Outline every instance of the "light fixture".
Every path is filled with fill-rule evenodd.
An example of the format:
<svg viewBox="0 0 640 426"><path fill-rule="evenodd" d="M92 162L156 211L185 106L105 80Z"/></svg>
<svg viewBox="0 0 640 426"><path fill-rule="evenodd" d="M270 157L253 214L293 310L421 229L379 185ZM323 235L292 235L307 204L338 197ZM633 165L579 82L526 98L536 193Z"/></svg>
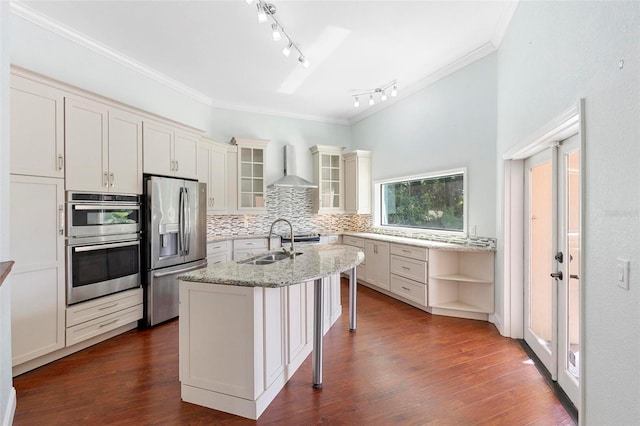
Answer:
<svg viewBox="0 0 640 426"><path fill-rule="evenodd" d="M272 3L269 3L264 0L258 0L256 5L258 12L258 23L265 23L269 18L273 21L271 25L272 31L272 37L274 41L279 41L286 37L287 45L283 48L282 53L285 57L289 57L293 48L297 51L299 55L298 61L306 68L310 67L310 63L299 47L295 43L275 16L276 8ZM255 0L246 0L247 4L251 4Z"/></svg>
<svg viewBox="0 0 640 426"><path fill-rule="evenodd" d="M274 41L278 41L282 39L282 37L280 32L278 29L278 25L274 23L272 25L272 37Z"/></svg>
<svg viewBox="0 0 640 426"><path fill-rule="evenodd" d="M363 90L351 95L354 99L354 107L359 107L359 96L369 96L369 105L372 106L375 104L375 100L374 95L380 95L380 100L384 102L388 99L387 95L387 91L392 87L391 96L397 96L397 82L394 80L389 83L383 86L368 90Z"/></svg>
<svg viewBox="0 0 640 426"><path fill-rule="evenodd" d="M292 46L293 46L291 42L289 42L289 44L283 48L282 52L285 57L291 56L290 55Z"/></svg>

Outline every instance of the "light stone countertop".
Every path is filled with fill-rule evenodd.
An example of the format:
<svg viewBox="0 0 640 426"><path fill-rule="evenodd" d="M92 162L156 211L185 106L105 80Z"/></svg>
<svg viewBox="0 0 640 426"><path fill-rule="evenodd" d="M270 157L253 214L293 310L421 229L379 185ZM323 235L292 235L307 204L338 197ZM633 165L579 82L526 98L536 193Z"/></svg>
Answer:
<svg viewBox="0 0 640 426"><path fill-rule="evenodd" d="M343 232L342 235L345 235L370 239L387 242L403 244L432 249L436 249L453 251L476 252L495 252L495 249L467 244L460 244L441 242L425 239L414 238L394 236L376 233L350 232Z"/></svg>
<svg viewBox="0 0 640 426"><path fill-rule="evenodd" d="M296 248L296 252L302 253L294 258L281 260L265 265L254 265L232 261L210 265L205 269L198 270L179 276L180 280L187 281L240 286L277 288L322 278L349 270L364 261L364 253L359 248L342 245L324 245L302 245ZM268 253L278 252L282 250L276 250Z"/></svg>

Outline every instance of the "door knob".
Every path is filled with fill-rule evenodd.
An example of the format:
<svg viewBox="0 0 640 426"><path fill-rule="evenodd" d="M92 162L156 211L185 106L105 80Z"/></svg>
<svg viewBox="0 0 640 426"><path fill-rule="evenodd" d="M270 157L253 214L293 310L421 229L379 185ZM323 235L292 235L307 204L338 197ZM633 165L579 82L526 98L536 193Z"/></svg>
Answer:
<svg viewBox="0 0 640 426"><path fill-rule="evenodd" d="M563 279L563 275L562 271L559 271L555 273L551 273L550 276L553 278L561 280Z"/></svg>
<svg viewBox="0 0 640 426"><path fill-rule="evenodd" d="M563 254L562 252L559 252L555 255L554 259L560 263L563 263Z"/></svg>

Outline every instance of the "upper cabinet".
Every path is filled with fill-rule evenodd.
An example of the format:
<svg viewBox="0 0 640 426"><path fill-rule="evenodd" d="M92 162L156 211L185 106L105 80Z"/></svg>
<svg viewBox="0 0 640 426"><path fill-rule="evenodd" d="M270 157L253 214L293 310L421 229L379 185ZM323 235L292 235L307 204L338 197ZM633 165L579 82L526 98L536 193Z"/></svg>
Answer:
<svg viewBox="0 0 640 426"><path fill-rule="evenodd" d="M198 179L197 166L197 155L199 135L180 130L165 124L145 119L143 133L143 144L144 160L143 169L144 173L169 176L173 176L194 179Z"/></svg>
<svg viewBox="0 0 640 426"><path fill-rule="evenodd" d="M350 214L371 214L371 151L357 150L343 155L344 163L344 212Z"/></svg>
<svg viewBox="0 0 640 426"><path fill-rule="evenodd" d="M237 182L238 184L237 195L238 210L259 213L266 212L266 185L265 176L266 154L266 147L269 141L267 140L233 138L231 142L237 146Z"/></svg>
<svg viewBox="0 0 640 426"><path fill-rule="evenodd" d="M314 183L318 185L318 188L313 190L314 197L313 204L313 209L315 213L341 213L344 211L343 183L343 167L342 152L345 147L341 147L322 145L316 145L310 148L313 156L313 167Z"/></svg>
<svg viewBox="0 0 640 426"><path fill-rule="evenodd" d="M12 74L11 79L10 110L10 133L11 143L10 172L14 174L63 178L65 162L64 154L64 94L61 90Z"/></svg>
<svg viewBox="0 0 640 426"><path fill-rule="evenodd" d="M66 181L66 190L142 194L141 172L142 160L142 118L98 102L78 97L66 97L65 102L65 127Z"/></svg>
<svg viewBox="0 0 640 426"><path fill-rule="evenodd" d="M207 184L207 213L212 214L227 214L227 205L228 171L227 165L229 149L229 145L219 143L203 138L198 143L198 163L197 167L198 175L198 180Z"/></svg>

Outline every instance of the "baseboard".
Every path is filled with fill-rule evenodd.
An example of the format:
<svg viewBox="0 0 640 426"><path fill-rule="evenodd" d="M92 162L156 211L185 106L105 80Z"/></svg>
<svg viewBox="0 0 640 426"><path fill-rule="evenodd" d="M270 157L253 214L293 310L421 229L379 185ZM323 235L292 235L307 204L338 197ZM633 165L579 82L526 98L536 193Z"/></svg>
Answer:
<svg viewBox="0 0 640 426"><path fill-rule="evenodd" d="M12 426L16 408L16 391L14 387L12 387L10 392L8 401L3 418L2 423L3 426Z"/></svg>

